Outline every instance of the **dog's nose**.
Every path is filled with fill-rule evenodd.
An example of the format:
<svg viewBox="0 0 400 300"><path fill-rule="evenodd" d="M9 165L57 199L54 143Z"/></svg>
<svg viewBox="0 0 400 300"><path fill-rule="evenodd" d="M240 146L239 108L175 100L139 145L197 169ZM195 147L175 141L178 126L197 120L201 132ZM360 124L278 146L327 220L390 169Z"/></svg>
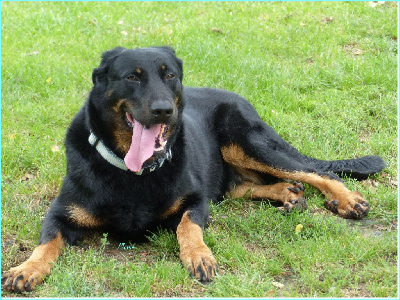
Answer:
<svg viewBox="0 0 400 300"><path fill-rule="evenodd" d="M174 112L174 108L172 103L168 101L164 100L157 100L153 102L152 103L150 107L151 114L152 114L157 123L166 123L170 119Z"/></svg>

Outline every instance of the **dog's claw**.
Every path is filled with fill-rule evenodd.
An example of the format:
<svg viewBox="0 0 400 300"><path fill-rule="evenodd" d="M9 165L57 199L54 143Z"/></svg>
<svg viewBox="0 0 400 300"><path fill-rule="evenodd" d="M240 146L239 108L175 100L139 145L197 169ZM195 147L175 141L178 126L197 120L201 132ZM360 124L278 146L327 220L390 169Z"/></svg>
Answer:
<svg viewBox="0 0 400 300"><path fill-rule="evenodd" d="M189 252L188 255L184 253L181 253L181 258L183 265L185 265L191 278L195 278L201 282L207 282L211 281L216 274L218 269L216 261L209 249L205 247L205 248L201 249L201 248L197 249L197 252Z"/></svg>
<svg viewBox="0 0 400 300"><path fill-rule="evenodd" d="M303 196L304 187L302 183L297 182L293 182L291 186L287 187L288 190L292 193L294 194L288 196L291 198L296 197L296 199L289 199L284 202L283 209L286 213L290 212L294 209L301 211L307 210L308 206Z"/></svg>
<svg viewBox="0 0 400 300"><path fill-rule="evenodd" d="M357 192L351 192L348 197L340 200L341 201L327 199L324 204L325 208L338 215L344 218L357 219L361 219L367 215L369 211L369 203L365 200L363 198L361 194Z"/></svg>
<svg viewBox="0 0 400 300"><path fill-rule="evenodd" d="M324 203L324 207L334 213L338 213L337 206L338 202L335 200L331 200L333 201L326 200Z"/></svg>
<svg viewBox="0 0 400 300"><path fill-rule="evenodd" d="M287 214L293 210L298 210L302 212L308 208L308 206L304 198L303 197L299 197L299 198L290 201L284 204L284 209Z"/></svg>
<svg viewBox="0 0 400 300"><path fill-rule="evenodd" d="M26 282L25 287L25 291L30 292L32 291L31 286L29 282Z"/></svg>

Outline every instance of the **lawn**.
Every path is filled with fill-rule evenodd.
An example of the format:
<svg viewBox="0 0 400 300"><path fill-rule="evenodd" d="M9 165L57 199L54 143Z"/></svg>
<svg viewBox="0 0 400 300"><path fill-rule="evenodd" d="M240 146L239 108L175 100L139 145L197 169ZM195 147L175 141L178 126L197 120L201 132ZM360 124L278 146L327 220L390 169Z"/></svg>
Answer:
<svg viewBox="0 0 400 300"><path fill-rule="evenodd" d="M27 296L34 297L398 297L397 233L398 229L397 67L398 63L397 2L374 6L367 2L24 2L1 2L1 266L3 271L24 261L37 244L42 221L51 201L57 196L66 170L64 138L68 125L85 100L91 88L91 72L99 64L102 51L119 46L132 48L159 45L171 45L184 62L184 85L215 87L233 91L245 97L255 106L261 117L289 142L305 154L322 159L350 158L373 154L382 156L388 165L382 172L364 181L344 180L351 189L360 191L370 201L370 214L362 221L343 220L323 208L324 197L315 189L305 185L309 209L302 213L283 214L267 202L254 202L243 199L229 199L211 207L211 222L205 233L205 240L219 262L219 274L210 284L204 285L190 278L179 262L179 250L174 233L166 231L149 233L150 243L121 245L105 233L91 235L78 246L67 248L44 283ZM298 224L304 225L301 233L295 230ZM2 292L3 297L13 296Z"/></svg>

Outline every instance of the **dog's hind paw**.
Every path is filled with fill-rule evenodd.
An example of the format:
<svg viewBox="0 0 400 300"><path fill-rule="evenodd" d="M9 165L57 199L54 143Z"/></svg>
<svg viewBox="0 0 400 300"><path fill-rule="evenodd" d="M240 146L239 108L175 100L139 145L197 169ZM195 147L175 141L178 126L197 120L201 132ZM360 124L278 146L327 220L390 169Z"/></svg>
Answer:
<svg viewBox="0 0 400 300"><path fill-rule="evenodd" d="M305 198L301 197L298 198L285 203L283 207L284 211L288 213L294 210L298 210L302 212L308 208L307 202L306 202Z"/></svg>
<svg viewBox="0 0 400 300"><path fill-rule="evenodd" d="M349 219L361 219L368 215L369 209L369 205L368 201L364 200L362 194L358 192L350 192L341 199L327 199L324 204L325 208L338 215L344 218Z"/></svg>
<svg viewBox="0 0 400 300"><path fill-rule="evenodd" d="M295 199L287 200L283 205L283 210L288 213L294 210L305 211L308 207L308 206L304 197L302 197L303 195L304 189L305 191L303 184L294 181L293 186L287 188L291 193L295 194Z"/></svg>

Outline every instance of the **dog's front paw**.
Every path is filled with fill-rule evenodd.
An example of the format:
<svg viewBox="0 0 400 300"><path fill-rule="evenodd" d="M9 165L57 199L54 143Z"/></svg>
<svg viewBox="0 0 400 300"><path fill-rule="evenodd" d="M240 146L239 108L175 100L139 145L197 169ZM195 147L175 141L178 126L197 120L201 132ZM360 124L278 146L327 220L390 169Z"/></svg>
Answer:
<svg viewBox="0 0 400 300"><path fill-rule="evenodd" d="M41 262L37 261L30 261L28 260L22 264L2 274L1 279L1 287L3 290L16 292L21 293L25 291L30 292L34 289L36 285L41 283L46 275L50 274L50 266Z"/></svg>
<svg viewBox="0 0 400 300"><path fill-rule="evenodd" d="M192 248L185 251L181 251L180 257L183 265L188 271L191 277L198 279L200 281L205 282L209 281L216 275L217 269L217 263L211 251L208 247L204 245L204 246Z"/></svg>
<svg viewBox="0 0 400 300"><path fill-rule="evenodd" d="M340 216L344 218L351 219L361 219L368 215L369 209L369 203L363 197L361 193L357 192L350 192L345 195L339 195L339 197L330 199L329 197L324 204L325 208Z"/></svg>

